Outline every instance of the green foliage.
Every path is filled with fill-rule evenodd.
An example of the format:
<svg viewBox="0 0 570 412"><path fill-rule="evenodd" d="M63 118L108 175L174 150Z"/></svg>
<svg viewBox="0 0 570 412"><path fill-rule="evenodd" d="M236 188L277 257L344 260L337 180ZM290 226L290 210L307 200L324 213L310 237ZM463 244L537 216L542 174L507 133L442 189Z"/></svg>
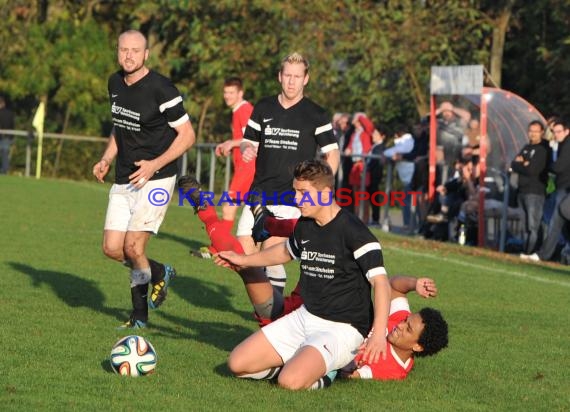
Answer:
<svg viewBox="0 0 570 412"><path fill-rule="evenodd" d="M57 74L59 87L53 96L52 102L70 111L72 119L66 132L96 134L101 133L101 123L108 119L107 75L114 69L114 54L110 48L108 35L92 20L80 25L69 22L62 22L58 24L59 40L54 47L54 52L57 57Z"/></svg>
<svg viewBox="0 0 570 412"><path fill-rule="evenodd" d="M512 7L513 15L507 39L503 78L505 87L527 98L544 111L568 116L567 72L570 67L568 48L570 41L567 31L568 2L564 0L541 0L536 2L455 0L395 0L375 1L349 0L278 2L267 0L174 1L166 0L150 1L90 2L0 0L0 92L7 95L17 113L19 128L26 128L41 97L47 98L47 130L99 135L108 133L110 117L106 87L107 78L116 69L115 52L117 36L127 28L136 28L148 35L151 53L148 65L173 79L185 97L185 104L204 141L221 141L229 136L229 111L224 104L221 91L224 78L238 74L244 79L247 99L254 102L263 96L278 92L277 75L281 58L295 49L307 55L311 63L311 80L305 93L332 112L366 111L374 121L388 124L413 123L428 111L430 67L434 65L482 64L487 66L490 56L494 17L505 7ZM47 5L45 16L41 5Z"/></svg>
<svg viewBox="0 0 570 412"><path fill-rule="evenodd" d="M19 38L26 38L25 42L17 42L0 67L0 90L4 90L16 102L20 99L26 104L26 98L30 97L38 99L42 96L48 96L47 122L46 131L62 131L98 135L102 133L102 123L109 118L106 91L106 78L114 68L113 55L110 51L108 34L93 20L82 22L70 18L68 14L64 13L42 24L31 24L15 23L19 31ZM37 103L32 100L32 105L22 108L15 104L15 111L28 110L30 119Z"/></svg>
<svg viewBox="0 0 570 412"><path fill-rule="evenodd" d="M570 11L570 2L563 0L540 0L533 3L533 7L527 7L517 10L513 27L508 34L505 53L504 71L509 74L504 78L504 87L516 91L530 101L547 117L554 115L560 116L566 119L570 119L570 96L568 92L568 73L570 69L570 38L568 34L568 30Z"/></svg>

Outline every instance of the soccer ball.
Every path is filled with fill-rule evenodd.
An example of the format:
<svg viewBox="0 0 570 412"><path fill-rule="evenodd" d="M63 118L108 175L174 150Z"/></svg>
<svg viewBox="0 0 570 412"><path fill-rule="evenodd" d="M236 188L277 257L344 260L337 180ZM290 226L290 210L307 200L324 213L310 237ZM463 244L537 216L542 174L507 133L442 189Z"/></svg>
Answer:
<svg viewBox="0 0 570 412"><path fill-rule="evenodd" d="M132 377L143 376L152 373L155 369L158 358L156 351L150 342L141 336L131 335L120 339L112 348L110 360L113 370L118 374L125 376L134 376Z"/></svg>

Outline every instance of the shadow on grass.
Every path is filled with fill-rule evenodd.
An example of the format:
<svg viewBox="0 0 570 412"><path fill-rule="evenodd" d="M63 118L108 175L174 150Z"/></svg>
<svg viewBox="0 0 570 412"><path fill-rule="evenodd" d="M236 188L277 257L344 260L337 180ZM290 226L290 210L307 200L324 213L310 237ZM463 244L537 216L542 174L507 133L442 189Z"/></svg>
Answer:
<svg viewBox="0 0 570 412"><path fill-rule="evenodd" d="M234 377L232 373L230 371L227 365L227 361L223 363L218 365L214 368L214 372L220 376L229 377Z"/></svg>
<svg viewBox="0 0 570 412"><path fill-rule="evenodd" d="M186 339L200 342L227 352L231 351L239 343L252 334L252 329L242 326L224 322L201 321L190 318L185 318L161 312L160 317L171 322L176 326L172 326L157 325L151 321L149 328L154 331L159 335L174 339ZM197 312L197 316L201 315Z"/></svg>
<svg viewBox="0 0 570 412"><path fill-rule="evenodd" d="M190 250L199 250L200 247L204 246L208 246L208 244L198 241L189 237L184 237L169 233L165 232L159 232L155 240L166 239L164 240L174 241L183 245Z"/></svg>
<svg viewBox="0 0 570 412"><path fill-rule="evenodd" d="M61 300L71 307L85 307L93 310L113 317L122 321L125 317L125 311L117 308L110 308L103 305L105 298L94 281L90 281L69 273L38 269L25 264L14 262L7 263L14 269L28 276L31 280L33 286L37 288L44 284L48 284L60 300Z"/></svg>
<svg viewBox="0 0 570 412"><path fill-rule="evenodd" d="M105 358L107 359L102 360L100 364L101 364L101 368L106 372L111 374L115 373L111 365L111 362L109 358Z"/></svg>
<svg viewBox="0 0 570 412"><path fill-rule="evenodd" d="M205 322L192 319L200 316L200 310L194 309L188 318L172 315L162 311L149 313L149 331L176 339L190 339L211 345L225 351L230 351L240 342L252 333L251 329L241 326L223 322ZM111 308L104 306L105 297L94 281L89 281L69 273L38 269L31 266L15 262L7 263L15 270L28 276L35 288L40 287L45 284L51 288L59 299L71 307L85 307L97 312L111 316L121 321L125 319L129 311L125 309ZM228 299L231 294L229 289L210 282L205 282L181 276L176 278L174 290L193 307L211 308L217 311L232 312L249 320L253 320L252 314L244 311L240 312L233 309ZM174 327L158 325L152 321L155 316L160 317L173 323Z"/></svg>
<svg viewBox="0 0 570 412"><path fill-rule="evenodd" d="M234 294L233 289L215 282L184 275L179 272L168 290L169 296L176 295L184 301L187 306L185 311L189 316L180 316L166 310L153 311L149 312L149 327L160 335L175 339L188 339L206 344L228 352L252 333L252 328L256 327L253 315L253 308L249 311L240 311L233 306L231 299ZM251 322L251 328L235 324L230 321L224 321L228 318L226 313L230 313ZM173 326L152 322L155 315L169 322ZM205 317L215 320L205 321ZM207 310L207 315L203 312Z"/></svg>
<svg viewBox="0 0 570 412"><path fill-rule="evenodd" d="M201 280L188 276L177 276L174 281L173 286L168 292L175 293L188 303L192 307L206 308L221 311L235 313L247 320L252 320L252 312L239 311L234 308L229 299L233 294L232 289L214 282ZM245 290L242 292L245 294Z"/></svg>
<svg viewBox="0 0 570 412"><path fill-rule="evenodd" d="M553 272L557 274L563 275L570 276L570 272L569 267L558 263L551 262L547 262L546 261L547 265L543 265L544 269L550 271L548 272ZM541 262L544 263L546 262Z"/></svg>

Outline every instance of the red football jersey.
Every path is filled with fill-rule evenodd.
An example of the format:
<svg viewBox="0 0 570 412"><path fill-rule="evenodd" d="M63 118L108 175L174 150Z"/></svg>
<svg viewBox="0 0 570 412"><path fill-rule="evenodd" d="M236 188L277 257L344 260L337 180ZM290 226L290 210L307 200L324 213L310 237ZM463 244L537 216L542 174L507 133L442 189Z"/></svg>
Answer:
<svg viewBox="0 0 570 412"><path fill-rule="evenodd" d="M232 138L235 140L241 140L242 138L249 119L253 110L253 105L247 101L244 100L236 106L233 110L232 119ZM239 147L233 148L233 153L234 167L243 162L241 154Z"/></svg>
<svg viewBox="0 0 570 412"><path fill-rule="evenodd" d="M391 344L387 341L387 355L384 361L381 357L377 362L370 364L365 364L357 370L362 379L391 380L398 380L405 379L407 375L413 367L414 360L411 356L405 363L400 359L393 348ZM388 320L388 330L390 331L411 314L408 301L405 297L400 297L391 301L390 314ZM357 355L355 361L357 361L361 355Z"/></svg>

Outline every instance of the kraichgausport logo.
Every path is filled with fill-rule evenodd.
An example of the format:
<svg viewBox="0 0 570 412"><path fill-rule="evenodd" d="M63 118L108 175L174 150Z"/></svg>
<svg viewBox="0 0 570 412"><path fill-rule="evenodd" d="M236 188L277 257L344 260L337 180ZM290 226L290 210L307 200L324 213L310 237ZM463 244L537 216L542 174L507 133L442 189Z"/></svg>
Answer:
<svg viewBox="0 0 570 412"><path fill-rule="evenodd" d="M410 195L413 207L417 205L417 197L423 192L417 191L393 191L389 193L379 191L371 193L364 191L353 191L347 188L336 189L334 199L326 192L317 192L315 196L307 192L296 195L294 191L280 192L260 192L250 191L243 193L239 191L232 195L224 190L218 197L214 192L206 191L200 191L196 197L196 189L185 190L178 188L178 206L189 205L193 207L205 205L214 206L222 206L226 204L232 206L253 206L260 204L264 206L269 205L304 206L326 206L332 204L333 200L341 207L348 206L352 204L356 206L363 202L368 202L377 206L404 206L406 197Z"/></svg>

